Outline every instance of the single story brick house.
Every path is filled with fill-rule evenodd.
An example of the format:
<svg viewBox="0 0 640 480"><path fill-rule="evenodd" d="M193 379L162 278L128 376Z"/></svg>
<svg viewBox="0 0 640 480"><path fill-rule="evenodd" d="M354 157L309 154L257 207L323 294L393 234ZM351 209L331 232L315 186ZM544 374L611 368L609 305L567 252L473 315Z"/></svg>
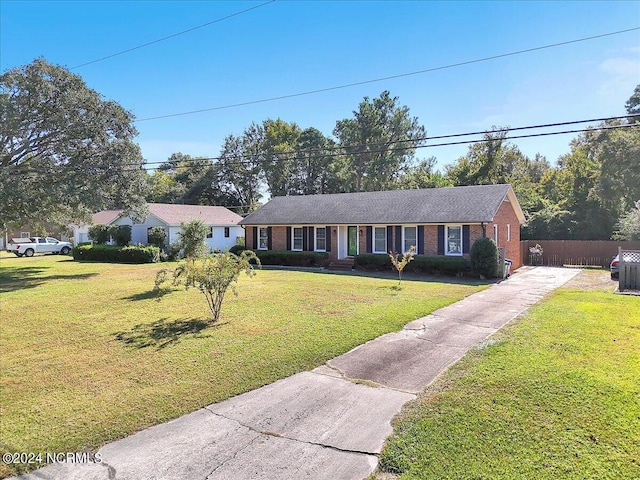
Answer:
<svg viewBox="0 0 640 480"><path fill-rule="evenodd" d="M96 213L92 218L92 224L119 225L130 225L132 229L131 244L148 244L148 235L149 229L155 226L163 226L167 232L167 241L169 245L178 241L178 234L181 230L180 223L195 220L200 220L209 228L205 241L211 250L218 249L223 250L237 244L239 239L244 238L244 230L238 224L242 217L222 206L191 205L147 203L149 214L143 223L134 223L130 217L124 216L122 210L107 210ZM74 241L77 243L89 241L88 233L89 225L74 226Z"/></svg>
<svg viewBox="0 0 640 480"><path fill-rule="evenodd" d="M514 191L509 184L472 186L300 196L275 197L239 223L245 228L246 247L255 250L315 251L328 252L331 261L348 259L362 253L406 252L413 244L419 255L469 256L470 249L476 239L485 236L493 237L499 247L506 247L506 258L513 259L513 268L521 267L520 248L520 226L526 221Z"/></svg>

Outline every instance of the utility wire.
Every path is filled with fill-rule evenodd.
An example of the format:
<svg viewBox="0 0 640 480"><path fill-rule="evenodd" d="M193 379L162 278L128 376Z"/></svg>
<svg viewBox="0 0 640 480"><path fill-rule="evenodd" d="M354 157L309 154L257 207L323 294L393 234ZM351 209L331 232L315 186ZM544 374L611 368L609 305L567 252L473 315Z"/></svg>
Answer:
<svg viewBox="0 0 640 480"><path fill-rule="evenodd" d="M278 152L278 156L291 155L308 154L318 152L322 152L324 157L338 156L345 155L345 148L353 149L354 148L360 150L346 152L351 155L362 153L373 153L385 151L392 151L391 149L379 150L362 150L365 148L388 145L397 145L405 143L415 143L423 141L437 140L470 136L483 135L489 133L493 134L535 129L549 128L551 127L573 125L583 123L601 122L611 120L618 120L636 117L640 117L640 114L629 114L629 115L560 122L528 126L514 127L508 127L487 131L488 130L433 136L428 136L411 139L372 143L343 146L338 145L331 147L308 149L302 149L282 152ZM204 157L192 158L188 161L229 159L230 156L222 157ZM401 149L418 148L449 145L448 144L438 145L415 145L397 148L395 150ZM144 165L164 164L169 162L165 161L149 162ZM337 155L327 155L326 152L337 151L342 152ZM602 127L592 127L588 129L578 130L582 132L592 129L597 129ZM483 140L464 141L464 143L470 143Z"/></svg>
<svg viewBox="0 0 640 480"><path fill-rule="evenodd" d="M277 0L269 0L269 1L226 16L188 29L177 33L154 40L128 49L78 65L69 69L71 70L76 69L108 59L139 49L191 32L231 18L248 12L275 2Z"/></svg>
<svg viewBox="0 0 640 480"><path fill-rule="evenodd" d="M189 164L180 163L179 167L184 169L193 168L202 168L201 161L213 162L223 160L235 160L228 165L259 167L263 163L273 164L274 162L290 160L290 158L276 158L269 161L257 161L259 155L244 155L224 155L216 157L207 157L191 158L186 162L193 162ZM482 143L487 143L496 139L473 139L407 147L396 147L377 150L362 150L348 153L342 152L330 154L323 154L322 158L331 158L349 155L356 155L362 153L383 153L406 150L410 148L416 149ZM531 138L592 131L624 129L640 127L640 123L631 123L627 124L602 126L547 132L508 136L499 140L504 141L527 138ZM17 165L4 174L20 174L37 173L38 169L25 165ZM168 163L164 162L153 162L142 164L123 164L122 167L131 167L130 170L146 169L147 165ZM498 130L488 133L516 131L527 129L541 128L539 126L532 126ZM447 135L425 138L432 139L443 139L478 134L472 133ZM286 154L291 155L307 154L306 150L282 152L278 155ZM565 125L582 123L586 121L563 122L556 125ZM612 119L640 116L640 113L623 117L608 117ZM342 146L335 149L344 150ZM369 145L360 145L364 148Z"/></svg>
<svg viewBox="0 0 640 480"><path fill-rule="evenodd" d="M628 29L550 44L471 60L426 69L422 70L394 75L329 87L297 93L238 103L190 111L149 117L134 120L134 122L141 122L189 115L238 107L304 96L373 83L394 79L428 73L483 62L561 46L592 40L634 31L640 30L640 27L634 27Z"/></svg>

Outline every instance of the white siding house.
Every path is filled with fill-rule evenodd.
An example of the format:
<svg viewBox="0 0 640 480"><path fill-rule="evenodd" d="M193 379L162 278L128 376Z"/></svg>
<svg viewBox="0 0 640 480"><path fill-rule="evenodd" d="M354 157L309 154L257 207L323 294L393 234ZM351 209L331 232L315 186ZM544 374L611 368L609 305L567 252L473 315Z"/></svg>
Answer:
<svg viewBox="0 0 640 480"><path fill-rule="evenodd" d="M243 218L222 206L181 205L150 203L148 206L149 214L143 223L134 223L130 217L124 216L122 210L110 210L99 212L93 215L92 224L119 225L130 225L132 229L131 244L148 244L148 230L156 225L166 228L169 246L179 240L178 234L181 230L180 223L195 220L200 220L210 229L205 240L211 251L216 249L225 250L237 244L239 239L244 239L244 229L237 224ZM74 226L74 238L75 244L90 241L88 234L89 225Z"/></svg>

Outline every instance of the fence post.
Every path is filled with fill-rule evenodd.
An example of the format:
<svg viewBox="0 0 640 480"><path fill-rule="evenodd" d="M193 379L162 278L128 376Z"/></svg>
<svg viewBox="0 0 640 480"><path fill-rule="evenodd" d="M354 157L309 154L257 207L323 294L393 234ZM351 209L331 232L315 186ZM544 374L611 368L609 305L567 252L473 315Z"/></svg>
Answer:
<svg viewBox="0 0 640 480"><path fill-rule="evenodd" d="M622 251L622 247L618 245L618 276L619 284L618 289L621 293L623 291L626 284L626 276L625 274L626 268L624 268L624 261Z"/></svg>

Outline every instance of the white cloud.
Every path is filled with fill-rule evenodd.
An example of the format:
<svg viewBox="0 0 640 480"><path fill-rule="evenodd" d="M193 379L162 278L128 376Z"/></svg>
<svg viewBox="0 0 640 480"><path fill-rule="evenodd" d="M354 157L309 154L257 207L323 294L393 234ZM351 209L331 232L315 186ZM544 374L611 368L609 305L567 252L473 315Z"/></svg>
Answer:
<svg viewBox="0 0 640 480"><path fill-rule="evenodd" d="M599 64L598 69L606 76L599 88L600 95L607 97L617 97L623 92L626 98L630 96L640 77L640 59L616 57L618 58L610 58L605 60Z"/></svg>

